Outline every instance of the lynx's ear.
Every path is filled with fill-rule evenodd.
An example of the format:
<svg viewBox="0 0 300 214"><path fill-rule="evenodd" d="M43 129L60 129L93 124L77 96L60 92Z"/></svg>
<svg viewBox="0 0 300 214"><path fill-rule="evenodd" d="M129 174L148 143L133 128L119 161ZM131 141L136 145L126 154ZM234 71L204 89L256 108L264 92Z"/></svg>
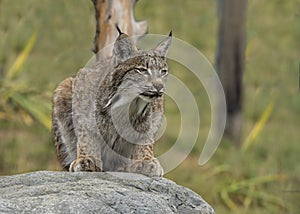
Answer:
<svg viewBox="0 0 300 214"><path fill-rule="evenodd" d="M153 50L161 56L166 56L167 52L172 40L172 31L170 31L169 36L161 41Z"/></svg>
<svg viewBox="0 0 300 214"><path fill-rule="evenodd" d="M116 61L115 62L116 65L120 63L121 62L123 62L132 57L136 54L138 50L137 48L127 34L122 33L118 26L116 26L119 33L119 35L114 44L113 55Z"/></svg>

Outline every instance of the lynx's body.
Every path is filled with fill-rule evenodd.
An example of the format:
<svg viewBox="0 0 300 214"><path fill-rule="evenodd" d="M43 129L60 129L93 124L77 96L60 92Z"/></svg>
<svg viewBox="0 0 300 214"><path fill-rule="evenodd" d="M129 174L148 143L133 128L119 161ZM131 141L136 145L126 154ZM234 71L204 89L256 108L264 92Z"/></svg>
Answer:
<svg viewBox="0 0 300 214"><path fill-rule="evenodd" d="M167 65L165 56L171 41L171 34L153 49L149 51L138 50L125 34L120 34L114 45L113 58L103 60L90 68L82 68L75 77L68 78L61 83L55 91L53 99L53 131L58 159L65 170L74 171L121 171L141 173L150 176L163 176L163 170L158 161L153 155L153 148L155 141L155 136L161 124L163 116L163 94L165 87L167 75Z"/></svg>

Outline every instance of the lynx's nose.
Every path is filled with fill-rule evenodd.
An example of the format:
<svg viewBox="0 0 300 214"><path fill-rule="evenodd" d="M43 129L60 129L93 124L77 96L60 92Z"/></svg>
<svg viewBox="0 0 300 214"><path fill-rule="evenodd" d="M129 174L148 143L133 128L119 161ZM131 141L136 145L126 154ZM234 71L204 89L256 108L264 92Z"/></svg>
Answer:
<svg viewBox="0 0 300 214"><path fill-rule="evenodd" d="M155 82L154 84L153 82L153 86L158 94L162 94L163 92L164 85L163 84L159 82Z"/></svg>

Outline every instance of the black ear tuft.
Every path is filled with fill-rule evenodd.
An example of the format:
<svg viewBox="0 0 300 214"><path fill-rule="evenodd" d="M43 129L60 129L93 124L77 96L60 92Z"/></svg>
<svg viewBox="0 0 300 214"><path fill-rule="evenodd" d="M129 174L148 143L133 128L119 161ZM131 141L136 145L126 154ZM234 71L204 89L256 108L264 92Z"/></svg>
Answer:
<svg viewBox="0 0 300 214"><path fill-rule="evenodd" d="M123 34L118 25L117 23L116 25L115 25L117 30L120 36L121 35Z"/></svg>
<svg viewBox="0 0 300 214"><path fill-rule="evenodd" d="M127 60L128 59L135 56L138 50L137 48L131 39L127 34L121 32L120 28L116 25L116 27L119 33L119 35L114 44L113 54L114 58L114 64L116 65Z"/></svg>
<svg viewBox="0 0 300 214"><path fill-rule="evenodd" d="M169 37L172 37L172 29L169 34Z"/></svg>
<svg viewBox="0 0 300 214"><path fill-rule="evenodd" d="M164 39L153 49L158 55L162 56L166 56L167 52L172 40L172 31L170 31L169 36Z"/></svg>

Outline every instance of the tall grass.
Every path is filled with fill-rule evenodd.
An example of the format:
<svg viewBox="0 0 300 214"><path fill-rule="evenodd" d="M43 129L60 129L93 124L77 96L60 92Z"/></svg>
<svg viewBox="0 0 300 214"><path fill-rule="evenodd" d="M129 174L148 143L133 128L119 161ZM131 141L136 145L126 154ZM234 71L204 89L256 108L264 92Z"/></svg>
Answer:
<svg viewBox="0 0 300 214"><path fill-rule="evenodd" d="M263 112L260 118L255 124L253 128L249 134L246 137L242 145L242 149L245 150L246 150L255 143L255 141L260 134L262 133L263 129L263 128L266 124L273 110L274 106L274 101L270 101L270 102Z"/></svg>
<svg viewBox="0 0 300 214"><path fill-rule="evenodd" d="M43 102L41 99L42 92L37 89L34 89L29 83L21 81L19 77L23 70L23 65L29 56L36 39L37 33L34 33L29 39L24 48L19 54L13 64L4 74L0 81L0 98L1 102L0 109L0 119L6 121L12 122L12 121L16 122L21 121L27 125L31 125L34 120L40 123L49 130L51 129L51 125L50 110L49 101ZM37 96L40 96L38 100Z"/></svg>

